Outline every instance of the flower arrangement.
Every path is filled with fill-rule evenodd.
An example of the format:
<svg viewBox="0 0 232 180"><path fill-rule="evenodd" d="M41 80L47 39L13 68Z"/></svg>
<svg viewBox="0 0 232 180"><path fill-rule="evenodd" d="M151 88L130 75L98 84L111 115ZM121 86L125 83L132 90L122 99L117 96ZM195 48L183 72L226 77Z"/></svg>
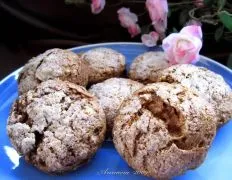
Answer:
<svg viewBox="0 0 232 180"><path fill-rule="evenodd" d="M120 0L117 5L123 4L123 2L139 3L144 6L144 12L142 15L146 13L149 15L150 23L141 27L138 16L142 14L137 14L128 7L121 7L114 13L117 13L119 22L123 28L126 28L131 37L141 36L141 40L146 46L151 47L157 45L157 43L162 42L162 46L168 57L170 64L196 62L199 58L199 52L202 46L202 37L201 24L208 24L216 27L215 34L215 39L218 40L222 37L227 38L231 38L232 32L232 14L229 13L232 11L232 3L228 0L183 0L177 2L173 0L168 1L166 0L132 0ZM112 5L112 2L104 0L65 0L66 3L79 5L82 4L88 4L91 8L91 12L95 15L101 13L108 4ZM179 10L179 20L181 25L185 26L178 34L176 29L172 31L168 30L170 34L167 36L167 32L168 18L176 13Z"/></svg>

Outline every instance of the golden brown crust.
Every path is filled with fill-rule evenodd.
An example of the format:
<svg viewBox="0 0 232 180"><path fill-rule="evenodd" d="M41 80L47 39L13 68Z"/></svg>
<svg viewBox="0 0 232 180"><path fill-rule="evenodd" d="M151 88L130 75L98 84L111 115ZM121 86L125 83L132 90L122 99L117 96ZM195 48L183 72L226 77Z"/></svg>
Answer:
<svg viewBox="0 0 232 180"><path fill-rule="evenodd" d="M232 112L230 113L228 112L228 108L226 104L231 103L231 98L227 98L231 92L231 88L229 86L224 80L222 76L211 71L205 68L196 66L189 64L184 64L180 65L175 65L161 71L159 73L155 81L160 82L179 83L184 86L189 88L197 93L207 100L209 103L213 105L215 109L218 113L217 115L218 119L218 126L220 126L225 123L229 120L228 115L231 114ZM223 116L222 113L226 113L227 115ZM225 107L222 106L224 103ZM221 106L221 102L223 102L222 104Z"/></svg>
<svg viewBox="0 0 232 180"><path fill-rule="evenodd" d="M151 176L155 178L169 178L181 174L187 170L198 167L203 161L209 147L216 133L216 123L213 114L214 114L213 109L207 102L186 88L178 84L157 83L148 85L141 89L135 92L133 96L122 104L119 110L117 117L115 118L113 130L113 140L116 148L130 166L148 176Z"/></svg>
<svg viewBox="0 0 232 180"><path fill-rule="evenodd" d="M29 90L34 89L40 83L50 79L54 79L58 78L65 81L66 80L70 82L74 83L78 85L86 86L88 82L88 78L89 68L88 66L81 58L71 51L59 49L51 49L33 58L25 65L20 73L18 81L19 85L19 94L23 94Z"/></svg>
<svg viewBox="0 0 232 180"><path fill-rule="evenodd" d="M232 92L230 92L230 94L222 99L222 100L217 103L218 105L217 109L218 121L218 125L219 127L226 123L230 120L232 119Z"/></svg>
<svg viewBox="0 0 232 180"><path fill-rule="evenodd" d="M106 128L105 114L94 96L87 92L85 88L71 83L58 80L49 80L42 83L35 89L31 90L19 97L13 106L7 125L8 134L13 145L20 154L24 155L26 160L41 170L50 173L61 173L76 169L84 163L88 162L100 146L104 140Z"/></svg>
<svg viewBox="0 0 232 180"><path fill-rule="evenodd" d="M164 52L160 51L154 52L156 51L152 51L150 52L145 52L145 53L138 56L135 59L132 63L130 67L129 76L131 79L139 81L145 84L153 82L157 75L158 71L162 70L168 67L169 65Z"/></svg>
<svg viewBox="0 0 232 180"><path fill-rule="evenodd" d="M99 104L101 105L104 111L106 116L107 126L107 131L110 136L112 131L115 116L116 116L118 109L123 101L133 94L132 93L139 89L143 87L143 84L140 83L129 79L121 78L112 78L107 80L106 80L101 83L96 84L91 86L89 90L89 92L95 95L98 99Z"/></svg>
<svg viewBox="0 0 232 180"><path fill-rule="evenodd" d="M97 83L112 77L118 77L122 75L125 70L125 56L120 53L112 49L108 48L96 48L88 51L82 54L82 58L87 62L88 62L91 70L91 73L89 77L89 80L91 84Z"/></svg>

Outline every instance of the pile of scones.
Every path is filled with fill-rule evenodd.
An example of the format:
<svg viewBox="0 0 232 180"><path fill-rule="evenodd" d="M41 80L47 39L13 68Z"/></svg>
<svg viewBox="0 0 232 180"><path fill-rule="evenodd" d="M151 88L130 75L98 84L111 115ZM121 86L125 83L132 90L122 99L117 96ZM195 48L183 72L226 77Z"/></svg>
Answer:
<svg viewBox="0 0 232 180"><path fill-rule="evenodd" d="M13 146L19 154L23 155L26 161L32 164L42 171L53 174L59 174L76 169L89 161L95 154L105 139L112 138L116 149L129 166L147 176L159 179L167 179L182 174L187 170L196 168L204 161L208 150L215 136L217 129L227 122L232 118L232 93L231 89L221 76L205 68L189 64L169 65L163 52L147 52L136 57L126 73L126 60L124 55L112 49L106 48L95 48L79 54L74 53L68 50L56 49L49 50L31 59L23 68L18 77L18 83L19 97L12 106L7 126L7 132Z"/></svg>

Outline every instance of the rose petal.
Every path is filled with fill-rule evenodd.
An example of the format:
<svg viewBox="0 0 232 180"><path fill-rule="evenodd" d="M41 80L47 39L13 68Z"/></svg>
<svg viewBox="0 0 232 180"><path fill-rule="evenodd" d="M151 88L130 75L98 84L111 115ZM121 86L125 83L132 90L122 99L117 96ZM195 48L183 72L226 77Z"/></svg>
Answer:
<svg viewBox="0 0 232 180"><path fill-rule="evenodd" d="M168 12L168 5L167 0L146 0L146 7L148 10L150 17L152 21L152 22L156 22L162 19L165 19Z"/></svg>
<svg viewBox="0 0 232 180"><path fill-rule="evenodd" d="M202 26L201 22L199 21L197 21L192 19L190 20L186 23L186 26L197 25L198 26Z"/></svg>
<svg viewBox="0 0 232 180"><path fill-rule="evenodd" d="M191 26L187 26L183 28L180 32L181 33L192 35L197 37L201 39L202 39L202 31L200 26L196 25L189 25Z"/></svg>
<svg viewBox="0 0 232 180"><path fill-rule="evenodd" d="M141 31L140 27L136 24L132 24L132 25L128 27L128 32L130 33L131 37L133 37L141 33Z"/></svg>
<svg viewBox="0 0 232 180"><path fill-rule="evenodd" d="M167 27L167 23L168 5L167 0L146 0L146 7L149 13L150 18L155 29L159 34L164 34L165 31Z"/></svg>
<svg viewBox="0 0 232 180"><path fill-rule="evenodd" d="M202 37L201 30L200 26L187 26L182 29L179 33L173 33L171 34L163 40L162 46L166 54L170 64L177 64L190 63L194 63L199 60L199 54L200 50L202 47L202 43L201 39Z"/></svg>
<svg viewBox="0 0 232 180"><path fill-rule="evenodd" d="M157 42L159 38L159 34L156 32L153 31L148 34L143 34L141 37L141 39L144 45L146 45L148 47L152 47L157 45Z"/></svg>
<svg viewBox="0 0 232 180"><path fill-rule="evenodd" d="M104 9L105 5L105 0L92 0L91 6L91 10L93 14L98 14Z"/></svg>
<svg viewBox="0 0 232 180"><path fill-rule="evenodd" d="M136 14L131 12L129 8L121 7L123 8L121 8L116 12L120 15L128 16L135 24L138 20L138 18Z"/></svg>
<svg viewBox="0 0 232 180"><path fill-rule="evenodd" d="M131 37L133 37L139 34L140 34L141 30L138 24L137 25L138 18L136 14L131 12L130 9L122 7L123 8L121 8L117 11L119 20L122 27L127 28L129 33L130 33Z"/></svg>
<svg viewBox="0 0 232 180"><path fill-rule="evenodd" d="M194 4L198 7L200 7L198 8L204 7L204 0L195 0Z"/></svg>

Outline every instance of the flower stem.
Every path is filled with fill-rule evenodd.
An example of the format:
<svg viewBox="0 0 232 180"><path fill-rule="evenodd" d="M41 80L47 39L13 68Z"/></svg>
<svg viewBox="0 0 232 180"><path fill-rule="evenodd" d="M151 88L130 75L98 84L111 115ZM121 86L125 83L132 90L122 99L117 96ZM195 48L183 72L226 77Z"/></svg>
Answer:
<svg viewBox="0 0 232 180"><path fill-rule="evenodd" d="M186 2L182 2L172 3L168 3L169 6L173 6L182 5L186 5L193 4L195 2L193 1L188 1Z"/></svg>

